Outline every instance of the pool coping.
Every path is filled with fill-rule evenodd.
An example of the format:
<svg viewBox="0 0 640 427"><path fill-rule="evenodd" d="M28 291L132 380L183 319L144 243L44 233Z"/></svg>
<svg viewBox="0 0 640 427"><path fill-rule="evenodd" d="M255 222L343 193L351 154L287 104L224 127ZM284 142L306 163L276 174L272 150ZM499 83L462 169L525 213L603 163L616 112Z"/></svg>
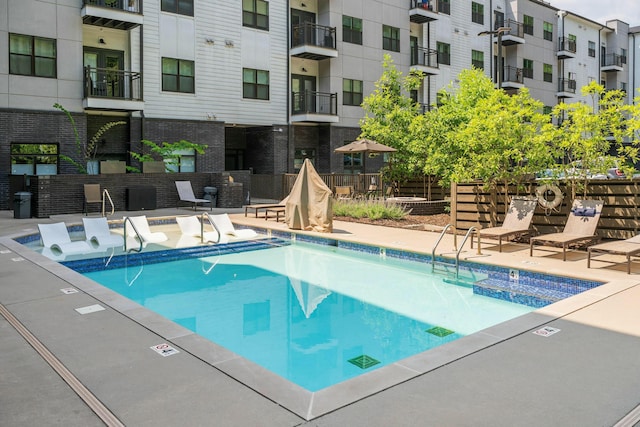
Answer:
<svg viewBox="0 0 640 427"><path fill-rule="evenodd" d="M71 270L14 241L21 234L0 238L0 243L20 256L29 260L133 321L155 333L182 350L187 352L306 420L310 420L427 373L469 355L524 333L538 329L553 320L557 319L637 285L637 280L617 280L508 321L499 324L430 350L364 374L349 380L316 392L310 392L204 338ZM286 231L298 235L318 235L313 233ZM331 240L352 241L347 238L332 236Z"/></svg>

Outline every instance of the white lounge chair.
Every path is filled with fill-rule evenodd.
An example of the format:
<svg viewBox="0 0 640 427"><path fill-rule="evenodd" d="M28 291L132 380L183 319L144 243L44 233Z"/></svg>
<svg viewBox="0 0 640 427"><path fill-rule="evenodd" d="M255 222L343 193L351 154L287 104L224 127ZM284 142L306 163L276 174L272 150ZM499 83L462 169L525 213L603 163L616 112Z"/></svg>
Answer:
<svg viewBox="0 0 640 427"><path fill-rule="evenodd" d="M229 236L241 239L248 239L256 237L257 233L253 230L249 229L242 229L236 230L227 213L222 214L215 214L217 215L208 214L209 219L216 229L224 236Z"/></svg>
<svg viewBox="0 0 640 427"><path fill-rule="evenodd" d="M126 234L126 239L133 238L138 241L141 237L143 248L149 243L160 243L169 239L166 234L162 232L151 232L146 215L141 216L127 217L130 221L130 224L125 224ZM134 226L130 227L131 224Z"/></svg>
<svg viewBox="0 0 640 427"><path fill-rule="evenodd" d="M216 231L204 231L202 224L197 216L188 216L186 217L176 217L176 221L182 233L183 237L186 236L194 239L185 239L180 246L190 246L193 244L201 243L201 237L203 242L222 243L228 243L228 238L225 234L220 234ZM187 243L195 241L195 243L189 244Z"/></svg>
<svg viewBox="0 0 640 427"><path fill-rule="evenodd" d="M72 241L67 228L64 222L49 224L38 224L41 240L46 252L57 258L73 255L83 254L95 252L86 241Z"/></svg>
<svg viewBox="0 0 640 427"><path fill-rule="evenodd" d="M83 218L83 224L86 238L86 242L96 250L105 250L112 248L123 247L124 243L124 239L121 235L111 232L107 220L103 216L98 218Z"/></svg>
<svg viewBox="0 0 640 427"><path fill-rule="evenodd" d="M193 209L196 210L198 204L209 204L212 211L213 207L213 204L211 200L206 199L196 198L196 197L193 191L192 186L190 181L175 181L176 188L179 196L179 200L182 202L193 203Z"/></svg>

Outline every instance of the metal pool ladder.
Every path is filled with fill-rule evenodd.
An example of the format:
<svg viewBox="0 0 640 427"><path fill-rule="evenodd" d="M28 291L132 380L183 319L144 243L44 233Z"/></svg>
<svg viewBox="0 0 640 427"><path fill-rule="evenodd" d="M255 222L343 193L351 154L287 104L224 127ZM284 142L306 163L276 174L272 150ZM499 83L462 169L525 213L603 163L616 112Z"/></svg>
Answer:
<svg viewBox="0 0 640 427"><path fill-rule="evenodd" d="M141 252L143 248L144 242L143 237L142 237L129 217L124 217L124 222L123 226L124 230L124 253L131 251ZM139 249L133 248L127 249L127 222L132 227L140 243Z"/></svg>
<svg viewBox="0 0 640 427"><path fill-rule="evenodd" d="M435 270L436 263L444 265L447 263L436 261L436 249L440 243L447 231L451 228L453 229L454 245L454 250L456 251L455 264L455 279L457 280L459 277L459 260L460 254L464 245L473 232L477 232L478 228L474 226L468 229L459 248L457 246L457 230L452 224L448 224L442 231L439 237L433 247L431 254L432 272L436 271ZM479 232L477 233L478 237L478 254L481 255L480 238Z"/></svg>

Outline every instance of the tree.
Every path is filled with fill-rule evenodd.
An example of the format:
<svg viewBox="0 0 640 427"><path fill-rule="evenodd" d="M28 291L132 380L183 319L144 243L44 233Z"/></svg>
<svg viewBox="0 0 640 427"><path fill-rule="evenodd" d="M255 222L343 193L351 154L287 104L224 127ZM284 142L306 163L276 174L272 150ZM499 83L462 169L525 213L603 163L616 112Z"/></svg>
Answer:
<svg viewBox="0 0 640 427"><path fill-rule="evenodd" d="M409 91L419 88L423 78L420 73L412 73L407 76L398 71L389 55L385 55L383 61L383 74L375 85L377 89L364 99L362 106L366 116L360 121L361 133L360 138L367 138L399 150L393 156L393 164L384 173L391 179L402 179L415 175L417 170L415 157L411 149L412 134L410 130L412 123L420 114L419 105L408 96Z"/></svg>
<svg viewBox="0 0 640 427"><path fill-rule="evenodd" d="M190 142L186 140L181 140L173 143L163 142L159 144L149 140L141 140L142 144L150 148L150 153L142 153L130 152L131 157L141 163L158 160L157 159L164 161L166 172L174 172L175 167L179 165L181 153L187 151L193 151L199 154L203 154L208 146ZM140 170L134 167L128 167L128 170L135 172L140 172Z"/></svg>

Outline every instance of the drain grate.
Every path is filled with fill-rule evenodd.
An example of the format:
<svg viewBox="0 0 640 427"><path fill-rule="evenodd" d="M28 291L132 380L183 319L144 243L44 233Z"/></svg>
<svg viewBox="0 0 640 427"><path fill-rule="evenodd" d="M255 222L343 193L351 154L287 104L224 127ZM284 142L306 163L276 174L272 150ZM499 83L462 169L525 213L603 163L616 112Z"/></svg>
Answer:
<svg viewBox="0 0 640 427"><path fill-rule="evenodd" d="M444 337L454 333L455 332L442 327L437 326L426 330L426 332L439 337Z"/></svg>
<svg viewBox="0 0 640 427"><path fill-rule="evenodd" d="M367 355L361 355L359 356L348 360L348 362L362 369L367 369L375 365L380 363L379 361Z"/></svg>

